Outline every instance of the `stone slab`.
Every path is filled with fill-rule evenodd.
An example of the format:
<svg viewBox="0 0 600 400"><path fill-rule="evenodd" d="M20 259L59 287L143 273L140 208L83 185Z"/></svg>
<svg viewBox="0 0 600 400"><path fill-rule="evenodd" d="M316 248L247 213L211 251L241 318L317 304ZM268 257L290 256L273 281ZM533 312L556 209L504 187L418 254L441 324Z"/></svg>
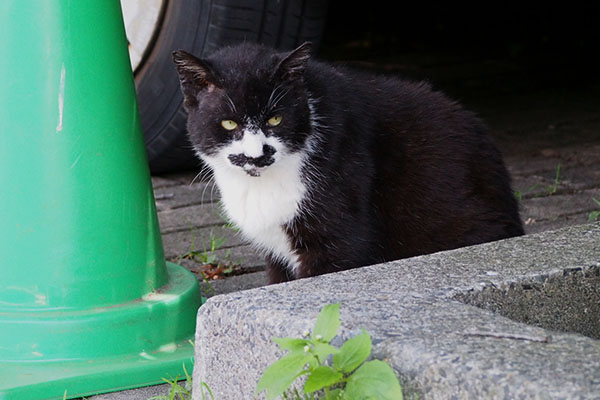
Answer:
<svg viewBox="0 0 600 400"><path fill-rule="evenodd" d="M406 397L423 399L472 398L575 399L598 398L600 391L600 341L580 334L555 331L513 320L491 311L460 302L461 296L518 284L543 283L573 273L597 273L600 269L600 223L577 226L373 266L213 297L199 309L196 337L196 362L194 370L195 399L200 400L200 382L208 383L217 399L253 399L256 384L263 370L282 354L270 338L284 336L300 336L305 329L311 328L321 307L330 303L340 302L342 326L337 344L366 328L373 338L373 356L389 362L402 382Z"/></svg>

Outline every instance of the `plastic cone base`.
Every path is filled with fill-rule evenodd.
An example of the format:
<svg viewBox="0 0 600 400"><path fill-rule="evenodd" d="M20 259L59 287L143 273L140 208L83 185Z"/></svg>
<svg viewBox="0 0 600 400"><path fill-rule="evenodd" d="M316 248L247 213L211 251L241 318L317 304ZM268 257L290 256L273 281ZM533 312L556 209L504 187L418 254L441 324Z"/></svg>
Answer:
<svg viewBox="0 0 600 400"><path fill-rule="evenodd" d="M70 398L164 383L163 379L185 378L185 371L191 374L193 366L193 335L175 343L152 343L162 335L161 331L165 326L175 330L180 322L189 318L189 314L195 314L200 302L196 278L183 267L168 263L169 285L138 301L103 309L92 309L87 312L77 311L76 316L61 312L43 319L36 315L27 320L18 315L13 315L14 324L25 336L27 329L37 332L41 324L47 324L45 341L67 343L88 342L90 347L98 348L100 353L113 354L109 356L83 359L63 359L32 361L0 361L0 398L4 400L15 399L23 400L62 399L65 393ZM124 349L129 348L130 353L114 354L115 343L121 341ZM110 337L105 336L105 331L112 331ZM140 351L145 347L150 350ZM43 359L44 354L38 356Z"/></svg>

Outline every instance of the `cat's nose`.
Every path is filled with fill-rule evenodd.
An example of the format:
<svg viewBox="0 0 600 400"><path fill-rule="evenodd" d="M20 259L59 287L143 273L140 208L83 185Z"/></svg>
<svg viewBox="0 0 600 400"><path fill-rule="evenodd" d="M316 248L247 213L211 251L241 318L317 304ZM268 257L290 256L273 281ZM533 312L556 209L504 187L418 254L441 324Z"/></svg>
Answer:
<svg viewBox="0 0 600 400"><path fill-rule="evenodd" d="M259 158L264 154L265 140L264 134L261 132L249 131L245 132L241 140L241 145L244 156L248 158Z"/></svg>
<svg viewBox="0 0 600 400"><path fill-rule="evenodd" d="M247 162L252 165L258 167L265 167L273 164L274 160L273 156L276 151L272 146L265 144L262 149L262 155L259 157L247 157Z"/></svg>

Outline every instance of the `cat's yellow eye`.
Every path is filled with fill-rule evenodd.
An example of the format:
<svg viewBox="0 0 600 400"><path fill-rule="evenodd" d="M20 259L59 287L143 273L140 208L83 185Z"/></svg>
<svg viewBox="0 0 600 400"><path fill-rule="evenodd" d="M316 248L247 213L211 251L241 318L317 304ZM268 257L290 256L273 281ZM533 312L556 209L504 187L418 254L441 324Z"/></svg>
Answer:
<svg viewBox="0 0 600 400"><path fill-rule="evenodd" d="M277 115L268 119L267 123L271 126L276 126L280 124L282 120L282 116L281 115Z"/></svg>
<svg viewBox="0 0 600 400"><path fill-rule="evenodd" d="M238 125L235 121L231 120L222 120L221 122L221 126L225 129L229 131L236 129L236 128Z"/></svg>

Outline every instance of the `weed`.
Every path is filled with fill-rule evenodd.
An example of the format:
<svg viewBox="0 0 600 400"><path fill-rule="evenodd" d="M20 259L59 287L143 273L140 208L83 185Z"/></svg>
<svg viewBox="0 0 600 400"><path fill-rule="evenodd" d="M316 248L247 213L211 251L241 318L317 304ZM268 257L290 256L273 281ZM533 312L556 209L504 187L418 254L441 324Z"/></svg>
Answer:
<svg viewBox="0 0 600 400"><path fill-rule="evenodd" d="M178 382L180 377L178 376L171 380L164 378L161 379L171 386L168 394L160 396L153 396L147 400L192 400L192 378L187 371L187 370L183 364L184 373L186 380L182 387ZM212 399L212 395L209 388L209 392ZM202 393L202 399L204 399L204 393Z"/></svg>
<svg viewBox="0 0 600 400"><path fill-rule="evenodd" d="M178 264L184 259L191 260L201 265L202 270L193 271L198 274L206 286L203 290L207 296L214 295L215 291L209 281L215 276L231 274L239 263L235 263L231 261L230 250L226 250L224 257L219 257L216 252L220 248L226 245L227 238L215 235L213 231L210 232L209 241L207 246L203 246L202 250L196 250L195 231L191 229L191 238L190 251L182 255L177 260Z"/></svg>
<svg viewBox="0 0 600 400"><path fill-rule="evenodd" d="M372 398L402 400L401 387L391 367L385 362L378 360L366 361L371 352L372 345L370 335L365 331L343 343L340 348L330 345L331 340L337 335L340 324L339 312L340 304L331 304L323 307L318 316L313 332L307 331L303 334L303 338L272 338L282 350L288 350L287 354L271 365L265 370L257 385L256 392L266 391L267 399L273 399L279 396L287 400L331 400L335 399L348 400ZM297 388L290 388L294 381L301 376L307 377L301 394Z"/></svg>
<svg viewBox="0 0 600 400"><path fill-rule="evenodd" d="M209 241L209 245L204 247L202 250L196 250L195 247L194 232L192 229L192 235L191 248L189 252L181 256L178 261L180 261L183 259L190 259L197 262L204 264L212 264L216 263L217 259L216 250L226 244L226 238L215 235L213 231L210 232Z"/></svg>
<svg viewBox="0 0 600 400"><path fill-rule="evenodd" d="M518 190L514 191L513 193L515 197L518 201L522 201L523 197L528 194L539 189L543 189L543 192L537 195L536 197L545 195L550 196L556 193L559 187L562 182L560 177L561 167L560 162L555 169L555 175L553 183L550 185L535 184L530 186L526 189L522 191Z"/></svg>
<svg viewBox="0 0 600 400"><path fill-rule="evenodd" d="M553 184L546 187L546 190L549 195L555 194L561 182L560 177L560 173L561 165L559 162L556 169L554 182Z"/></svg>
<svg viewBox="0 0 600 400"><path fill-rule="evenodd" d="M513 193L515 197L518 201L522 201L523 199L523 195L528 193L529 192L525 192L525 193L519 190L515 190Z"/></svg>
<svg viewBox="0 0 600 400"><path fill-rule="evenodd" d="M588 220L589 222L593 222L599 219L600 217L600 210L595 210L591 212L590 212L588 216ZM592 198L592 200L599 208L600 206L600 201L595 198Z"/></svg>
<svg viewBox="0 0 600 400"><path fill-rule="evenodd" d="M67 400L68 392L68 390L65 390L63 396L63 400ZM87 400L87 398L85 397L78 397L77 400Z"/></svg>

